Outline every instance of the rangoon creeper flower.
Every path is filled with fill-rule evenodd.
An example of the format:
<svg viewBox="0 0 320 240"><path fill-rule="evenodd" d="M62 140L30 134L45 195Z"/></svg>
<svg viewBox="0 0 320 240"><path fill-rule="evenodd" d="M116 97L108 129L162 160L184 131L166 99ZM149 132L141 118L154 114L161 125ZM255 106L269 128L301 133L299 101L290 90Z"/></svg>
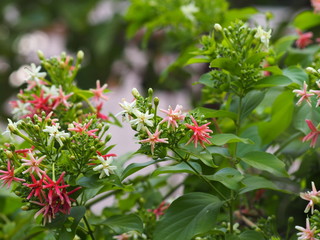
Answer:
<svg viewBox="0 0 320 240"><path fill-rule="evenodd" d="M54 109L62 103L65 107L69 108L71 105L66 101L74 94L72 93L71 93L67 95L64 94L66 93L64 93L62 88L60 85L59 90L58 96L54 97L54 101L55 100L53 105L53 109Z"/></svg>
<svg viewBox="0 0 320 240"><path fill-rule="evenodd" d="M113 162L113 158L112 157L108 157L104 158L103 156L98 155L97 157L101 164L93 168L94 171L101 171L101 173L99 177L100 178L104 177L105 175L107 176L111 176L109 175L115 172L113 171L117 169L117 167L116 166L112 166L111 163Z"/></svg>
<svg viewBox="0 0 320 240"><path fill-rule="evenodd" d="M297 89L292 91L297 94L297 97L301 97L297 103L296 104L297 106L301 105L302 101L305 100L309 105L310 106L311 106L311 102L310 97L314 95L315 94L307 91L308 86L304 80L303 89L301 90Z"/></svg>
<svg viewBox="0 0 320 240"><path fill-rule="evenodd" d="M12 114L13 114L15 118L22 118L27 115L31 113L30 109L31 105L31 104L27 102L17 101L12 101L11 104L13 107Z"/></svg>
<svg viewBox="0 0 320 240"><path fill-rule="evenodd" d="M94 100L98 102L101 99L99 98L106 100L108 100L108 97L102 94L106 87L107 89L107 84L104 84L101 88L100 85L100 80L97 80L96 83L96 89L89 89L94 95Z"/></svg>
<svg viewBox="0 0 320 240"><path fill-rule="evenodd" d="M190 4L181 6L180 9L186 18L187 18L192 22L196 21L195 20L194 13L195 13L199 12L199 8L195 6L195 5L193 2L191 3Z"/></svg>
<svg viewBox="0 0 320 240"><path fill-rule="evenodd" d="M22 172L23 174L28 173L30 173L30 175L34 172L40 177L38 178L42 178L42 176L41 174L45 173L45 171L40 169L40 165L43 160L45 159L46 155L43 156L37 159L33 156L31 152L29 152L28 155L30 159L22 159L21 161L25 162L21 164L24 166L28 166L30 167L26 170Z"/></svg>
<svg viewBox="0 0 320 240"><path fill-rule="evenodd" d="M167 116L158 124L161 124L165 122L169 122L168 123L167 127L169 128L170 124L175 130L175 127L178 127L177 121L182 120L184 120L185 116L186 115L182 115L182 105L177 105L175 109L176 110L172 110L171 106L170 105L168 110L159 109L161 111L167 114Z"/></svg>
<svg viewBox="0 0 320 240"><path fill-rule="evenodd" d="M146 129L147 133L149 137L149 138L142 140L141 140L138 142L145 143L150 143L151 147L151 151L153 155L154 154L154 150L156 142L157 143L169 143L165 140L168 140L168 138L162 138L164 139L159 138L160 134L161 134L162 130L159 131L157 126L155 133L152 134L146 127Z"/></svg>
<svg viewBox="0 0 320 240"><path fill-rule="evenodd" d="M153 121L151 120L154 116L154 114L149 114L149 112L143 113L136 109L135 110L134 108L133 113L137 118L130 121L131 125L137 125L137 131L139 131L144 128L146 127L144 126L149 126L149 127L153 126Z"/></svg>
<svg viewBox="0 0 320 240"><path fill-rule="evenodd" d="M313 214L314 209L314 205L318 203L320 203L320 191L317 191L316 187L315 186L314 182L311 182L312 186L312 191L309 191L305 193L300 193L300 197L305 200L309 201L308 205L306 207L304 212L307 213L311 208L311 213Z"/></svg>
<svg viewBox="0 0 320 240"><path fill-rule="evenodd" d="M119 103L120 107L124 109L124 110L120 112L115 116L122 115L124 119L128 122L129 122L131 117L130 115L132 115L136 105L136 100L135 100L130 103L126 101L124 100L126 99L122 99L122 103Z"/></svg>
<svg viewBox="0 0 320 240"><path fill-rule="evenodd" d="M7 130L3 132L2 135L9 135L11 137L13 136L13 132L18 131L18 126L21 122L21 120L20 120L16 122L12 122L12 120L11 119L7 119L9 123L6 129Z"/></svg>
<svg viewBox="0 0 320 240"><path fill-rule="evenodd" d="M57 124L50 126L46 126L46 128L42 131L49 133L50 137L48 143L48 145L52 145L51 144L54 138L55 139L56 139L60 145L61 146L63 146L63 140L71 135L68 133L66 133L63 131L60 132L59 129L60 128L59 123L55 123Z"/></svg>
<svg viewBox="0 0 320 240"><path fill-rule="evenodd" d="M301 49L302 49L313 43L312 39L313 35L313 33L312 32L308 32L304 33L302 31L298 30L297 31L298 35L299 33L299 37L296 41L296 46Z"/></svg>
<svg viewBox="0 0 320 240"><path fill-rule="evenodd" d="M8 161L7 166L7 171L1 170L0 169L0 173L2 173L2 175L0 175L0 180L4 181L2 182L4 183L0 186L3 187L4 187L6 184L8 189L11 185L12 181L25 181L24 179L18 178L14 176L14 167L13 165L11 169L11 165L10 161Z"/></svg>
<svg viewBox="0 0 320 240"><path fill-rule="evenodd" d="M205 148L204 142L208 143L208 144L212 143L207 139L209 138L213 138L207 133L212 133L212 129L211 131L208 126L211 123L209 122L201 126L199 126L195 119L194 120L193 116L190 116L191 119L194 125L186 124L187 128L191 129L193 132L193 134L189 141L186 144L186 145L190 143L192 141L194 142L196 149L198 141L202 147Z"/></svg>
<svg viewBox="0 0 320 240"><path fill-rule="evenodd" d="M99 131L99 129L95 129L87 131L90 126L92 122L92 118L87 124L83 125L76 122L73 122L68 129L70 131L78 132L80 135L84 133L85 134L86 134L95 138L99 137L95 135L95 132ZM75 128L74 126L75 124Z"/></svg>
<svg viewBox="0 0 320 240"><path fill-rule="evenodd" d="M27 72L28 76L26 80L28 84L28 86L27 90L31 90L33 88L37 86L45 85L48 84L40 79L43 78L47 75L46 74L45 72L40 72L41 68L41 66L36 67L36 65L32 63L30 66L31 67L26 67L25 70Z"/></svg>
<svg viewBox="0 0 320 240"><path fill-rule="evenodd" d="M257 31L255 35L254 36L255 38L260 39L261 43L263 43L266 48L270 47L269 46L269 40L271 37L271 35L272 29L271 29L267 32L263 30L261 26L257 27L259 28L256 28Z"/></svg>
<svg viewBox="0 0 320 240"><path fill-rule="evenodd" d="M314 148L317 142L318 137L320 133L320 130L318 130L318 127L315 127L312 122L313 121L306 119L308 120L305 120L308 125L309 129L310 127L311 132L305 136L302 140L303 142L311 140L311 142L310 147L313 147Z"/></svg>
<svg viewBox="0 0 320 240"><path fill-rule="evenodd" d="M314 227L311 229L310 230L310 225L309 218L307 218L306 221L306 228L301 227L299 226L295 226L295 228L301 232L297 233L298 237L298 240L317 240L320 238L316 238L315 235L316 227Z"/></svg>
<svg viewBox="0 0 320 240"><path fill-rule="evenodd" d="M319 13L320 11L320 0L311 0L311 4L314 9L314 13Z"/></svg>

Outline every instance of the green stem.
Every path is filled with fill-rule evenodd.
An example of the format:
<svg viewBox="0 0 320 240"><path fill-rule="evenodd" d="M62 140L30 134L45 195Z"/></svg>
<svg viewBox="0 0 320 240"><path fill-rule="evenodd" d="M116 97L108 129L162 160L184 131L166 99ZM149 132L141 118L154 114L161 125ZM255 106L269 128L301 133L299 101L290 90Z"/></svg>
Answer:
<svg viewBox="0 0 320 240"><path fill-rule="evenodd" d="M92 231L89 223L85 215L84 215L83 219L84 219L85 224L88 230L88 232L92 240L95 240L95 238Z"/></svg>
<svg viewBox="0 0 320 240"><path fill-rule="evenodd" d="M115 194L121 190L116 190L106 193L102 194L98 197L86 204L85 207L88 209L95 204Z"/></svg>
<svg viewBox="0 0 320 240"><path fill-rule="evenodd" d="M298 132L292 135L274 152L274 155L278 155L282 150L294 140L298 137L302 136L301 135L301 134L302 133Z"/></svg>

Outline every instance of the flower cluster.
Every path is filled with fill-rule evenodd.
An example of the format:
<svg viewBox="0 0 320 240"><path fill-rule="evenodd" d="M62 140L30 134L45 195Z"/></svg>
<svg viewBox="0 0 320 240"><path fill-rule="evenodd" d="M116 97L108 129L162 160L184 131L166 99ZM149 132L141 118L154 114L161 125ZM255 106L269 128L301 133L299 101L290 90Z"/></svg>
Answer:
<svg viewBox="0 0 320 240"><path fill-rule="evenodd" d="M145 153L150 153L155 157L161 157L165 153L167 148L170 149L177 147L179 144L183 144L187 145L192 142L197 149L199 143L204 149L206 144L212 144L209 140L212 136L208 135L213 131L208 127L211 123L205 121L195 113L183 113L183 108L181 105L177 105L174 109L170 106L166 109L159 109L165 116L158 116L157 114L159 99L157 98L152 99L153 90L149 89L149 95L147 98L143 98L137 90L133 88L132 93L135 99L130 103L124 100L120 105L124 110L117 114L122 115L124 120L129 122L133 129L137 131L138 142L142 144L142 149L146 150Z"/></svg>

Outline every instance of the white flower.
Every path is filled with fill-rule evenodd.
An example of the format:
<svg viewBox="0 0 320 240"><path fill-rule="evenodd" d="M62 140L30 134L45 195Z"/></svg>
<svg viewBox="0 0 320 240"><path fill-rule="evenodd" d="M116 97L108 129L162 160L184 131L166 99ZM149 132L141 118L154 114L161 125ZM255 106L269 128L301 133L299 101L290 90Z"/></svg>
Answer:
<svg viewBox="0 0 320 240"><path fill-rule="evenodd" d="M133 113L137 118L130 121L131 125L137 125L137 131L139 131L145 127L146 125L151 127L152 125L153 127L153 121L151 120L154 116L154 114L149 114L149 112L143 113L136 109L135 110L134 108Z"/></svg>
<svg viewBox="0 0 320 240"><path fill-rule="evenodd" d="M7 119L9 123L6 129L7 130L3 132L2 135L10 135L8 136L13 137L13 133L12 135L13 131L19 130L18 129L18 125L23 121L21 120L20 120L16 122L12 122L12 120L11 119Z"/></svg>
<svg viewBox="0 0 320 240"><path fill-rule="evenodd" d="M44 91L47 97L49 95L52 97L59 97L59 89L54 85L53 85L49 88L45 86L42 86L42 88Z"/></svg>
<svg viewBox="0 0 320 240"><path fill-rule="evenodd" d="M193 14L198 12L199 10L199 8L194 5L196 4L192 3L189 3L191 4L185 5L180 7L180 9L185 16L187 18L192 22L196 21L195 20L195 18Z"/></svg>
<svg viewBox="0 0 320 240"><path fill-rule="evenodd" d="M269 46L269 40L271 37L271 31L272 31L271 29L267 32L263 30L261 26L257 27L259 28L256 28L257 31L254 37L258 39L260 39L260 40L265 46L267 49Z"/></svg>
<svg viewBox="0 0 320 240"><path fill-rule="evenodd" d="M214 29L219 32L220 31L222 31L222 26L220 24L216 23L215 25L214 23Z"/></svg>
<svg viewBox="0 0 320 240"><path fill-rule="evenodd" d="M31 113L29 109L28 108L32 105L29 103L24 103L21 101L16 101L16 106L13 108L12 113L14 116L14 118L18 118L22 117Z"/></svg>
<svg viewBox="0 0 320 240"><path fill-rule="evenodd" d="M128 123L130 119L130 115L132 115L136 105L136 100L134 100L134 101L130 103L126 101L123 98L123 103L119 103L119 104L124 110L120 112L117 114L116 115L116 116L121 115L123 115L124 118Z"/></svg>
<svg viewBox="0 0 320 240"><path fill-rule="evenodd" d="M30 67L31 68L27 67L25 68L27 73L29 74L27 75L29 75L27 79L26 79L27 81L32 80L36 81L40 79L40 78L44 78L46 75L46 73L44 72L40 72L41 68L41 66L36 67L36 66L33 62Z"/></svg>
<svg viewBox="0 0 320 240"><path fill-rule="evenodd" d="M66 133L63 131L60 132L58 129L60 128L59 125L59 123L55 124L57 125L48 126L42 131L45 132L49 133L50 137L48 143L49 146L52 142L54 138L57 140L60 145L60 146L64 146L63 145L62 139L63 140L71 135L68 133Z"/></svg>
<svg viewBox="0 0 320 240"><path fill-rule="evenodd" d="M101 164L93 168L94 171L100 171L101 169L101 173L99 177L100 178L104 177L105 175L108 176L114 172L117 168L116 166L109 165L113 162L113 158L112 157L108 157L105 159L101 156L97 156L98 160L102 163Z"/></svg>

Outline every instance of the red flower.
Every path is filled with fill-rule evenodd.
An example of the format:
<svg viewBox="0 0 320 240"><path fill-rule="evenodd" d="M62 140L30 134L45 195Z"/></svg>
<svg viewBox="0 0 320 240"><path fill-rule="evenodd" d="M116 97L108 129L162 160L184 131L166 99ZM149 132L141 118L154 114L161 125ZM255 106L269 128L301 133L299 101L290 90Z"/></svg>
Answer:
<svg viewBox="0 0 320 240"><path fill-rule="evenodd" d="M44 189L48 188L49 189L48 198L50 204L52 204L54 198L57 196L59 197L62 203L64 203L65 200L63 195L62 194L61 189L63 189L69 187L69 185L64 185L64 181L63 178L66 173L64 172L63 172L57 181L53 181L48 175L44 174L44 176L49 182L49 183L45 182L45 184L43 187Z"/></svg>
<svg viewBox="0 0 320 240"><path fill-rule="evenodd" d="M105 115L101 113L102 108L103 104L102 101L96 108L97 114L97 118L99 118L103 120L108 120L109 119L108 116Z"/></svg>
<svg viewBox="0 0 320 240"><path fill-rule="evenodd" d="M25 183L22 185L24 185L32 189L30 193L27 198L28 200L33 196L38 197L41 202L42 202L43 198L42 197L46 198L45 193L43 190L43 185L44 175L40 180L36 180L34 176L31 173L32 182L34 183L30 184Z"/></svg>
<svg viewBox="0 0 320 240"><path fill-rule="evenodd" d="M310 148L311 147L313 147L314 148L316 144L318 137L320 133L320 132L313 124L311 120L305 120L308 125L309 129L310 127L311 132L305 136L302 140L303 142L311 140Z"/></svg>
<svg viewBox="0 0 320 240"><path fill-rule="evenodd" d="M191 116L190 117L191 119L194 124L195 125L185 124L187 127L193 131L193 134L189 141L188 141L186 145L193 141L195 145L196 148L197 146L198 141L202 147L205 148L204 142L208 143L208 144L212 143L207 139L212 137L207 133L212 133L212 129L211 131L208 126L210 123L210 122L205 124L201 126L199 126L195 119Z"/></svg>
<svg viewBox="0 0 320 240"><path fill-rule="evenodd" d="M94 133L98 131L99 131L99 129L95 129L87 131L90 126L92 122L92 118L87 124L83 125L80 124L76 122L74 122L72 123L76 126L72 128L68 128L69 131L73 131L77 132L81 135L83 133L84 133L95 138L99 137L94 134Z"/></svg>
<svg viewBox="0 0 320 240"><path fill-rule="evenodd" d="M157 207L158 208L151 210L153 209L148 209L149 212L153 212L155 215L158 220L160 216L164 215L164 211L168 209L170 205L171 204L169 204L164 201Z"/></svg>
<svg viewBox="0 0 320 240"><path fill-rule="evenodd" d="M298 30L297 31L298 35L299 33L299 37L296 41L296 46L301 49L304 48L313 43L312 39L313 35L313 33L312 32L308 32L304 33L302 31Z"/></svg>
<svg viewBox="0 0 320 240"><path fill-rule="evenodd" d="M14 176L14 167L13 165L11 169L11 166L10 161L8 161L7 166L7 170L9 171L0 170L0 173L4 173L1 175L0 176L0 180L4 181L1 187L7 185L7 188L9 188L13 180L14 181L25 181L24 179L18 178Z"/></svg>
<svg viewBox="0 0 320 240"><path fill-rule="evenodd" d="M34 113L42 113L40 112L45 111L48 115L52 110L53 108L51 104L48 102L51 97L50 95L44 98L44 94L43 89L40 94L40 96L38 96L34 94L32 94L32 98L33 96L34 100L29 100L29 103L33 104L34 110L33 108Z"/></svg>

